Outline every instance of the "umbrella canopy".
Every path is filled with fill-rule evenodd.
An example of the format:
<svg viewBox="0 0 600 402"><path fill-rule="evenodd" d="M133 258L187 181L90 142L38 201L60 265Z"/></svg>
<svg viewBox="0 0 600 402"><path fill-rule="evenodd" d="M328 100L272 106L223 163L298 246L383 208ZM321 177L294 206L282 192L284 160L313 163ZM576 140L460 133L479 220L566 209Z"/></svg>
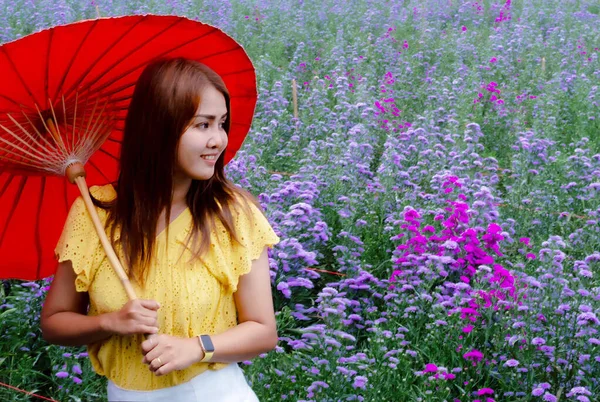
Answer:
<svg viewBox="0 0 600 402"><path fill-rule="evenodd" d="M136 81L148 63L158 58L182 57L206 64L222 77L231 95L231 107L229 141L224 157L226 165L240 148L250 128L257 97L255 72L252 63L241 46L217 28L184 17L144 15L89 20L51 28L0 46L0 157L0 279L36 280L52 275L57 267L54 250L71 204L80 193L64 176L53 150L63 150L62 154L86 164L87 182L91 186L116 182L118 175L118 159L125 116Z"/></svg>

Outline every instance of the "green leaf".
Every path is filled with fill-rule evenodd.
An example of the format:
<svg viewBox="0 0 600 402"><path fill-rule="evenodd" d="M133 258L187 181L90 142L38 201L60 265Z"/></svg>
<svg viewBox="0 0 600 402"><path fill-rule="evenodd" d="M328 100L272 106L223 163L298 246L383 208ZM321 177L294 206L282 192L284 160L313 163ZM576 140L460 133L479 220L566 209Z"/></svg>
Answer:
<svg viewBox="0 0 600 402"><path fill-rule="evenodd" d="M0 314L0 318L2 318L8 314L17 310L16 308L11 308L13 309L9 309L5 311Z"/></svg>

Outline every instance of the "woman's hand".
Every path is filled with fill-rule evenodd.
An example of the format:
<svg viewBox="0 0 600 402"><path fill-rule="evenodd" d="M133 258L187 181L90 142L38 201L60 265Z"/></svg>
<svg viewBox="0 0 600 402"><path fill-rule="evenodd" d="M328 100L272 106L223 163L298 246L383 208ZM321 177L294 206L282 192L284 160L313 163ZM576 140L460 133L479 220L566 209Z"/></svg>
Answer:
<svg viewBox="0 0 600 402"><path fill-rule="evenodd" d="M158 376L164 375L176 370L182 370L199 361L203 358L203 353L197 338L184 338L161 334L159 335L152 335L141 344L143 354L145 355L142 362L149 365L149 369Z"/></svg>
<svg viewBox="0 0 600 402"><path fill-rule="evenodd" d="M111 313L104 314L104 325L105 329L115 334L126 336L137 334L155 334L158 332L157 317L157 311L160 306L155 300L134 299L129 301L118 311Z"/></svg>

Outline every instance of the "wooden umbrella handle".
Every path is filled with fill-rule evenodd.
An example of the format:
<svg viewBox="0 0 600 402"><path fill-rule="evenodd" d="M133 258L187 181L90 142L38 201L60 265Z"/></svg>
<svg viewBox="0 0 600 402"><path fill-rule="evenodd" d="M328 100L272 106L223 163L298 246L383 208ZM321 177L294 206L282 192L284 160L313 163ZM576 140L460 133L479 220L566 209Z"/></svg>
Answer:
<svg viewBox="0 0 600 402"><path fill-rule="evenodd" d="M131 283L124 270L105 232L89 193L89 190L84 175L81 175L74 178L73 182L77 185L79 189L92 220L96 231L110 263L120 280L130 300L138 299L137 297Z"/></svg>

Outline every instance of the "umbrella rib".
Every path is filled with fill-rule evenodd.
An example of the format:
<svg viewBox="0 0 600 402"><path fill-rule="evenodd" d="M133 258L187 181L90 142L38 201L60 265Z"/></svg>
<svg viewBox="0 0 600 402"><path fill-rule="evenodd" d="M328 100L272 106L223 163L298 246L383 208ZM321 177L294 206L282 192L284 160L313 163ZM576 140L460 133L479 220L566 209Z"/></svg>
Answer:
<svg viewBox="0 0 600 402"><path fill-rule="evenodd" d="M90 143L91 142L92 144L96 141L98 132L101 130L102 126L100 123L101 117L103 120L107 118L104 114L104 111L106 107L106 101L103 107L101 111L100 111L95 119L94 125L93 125L91 130L90 131L89 124L86 133L87 134L86 143ZM90 118L90 123L94 118L93 114Z"/></svg>
<svg viewBox="0 0 600 402"><path fill-rule="evenodd" d="M17 159L14 159L5 155L0 155L0 159L1 159L12 162L16 164L24 165L32 167L38 167L42 164L41 163L34 160L26 157L20 154L10 150L4 149L3 151L12 155L14 155L21 158L21 160ZM25 161L29 163L24 163Z"/></svg>
<svg viewBox="0 0 600 402"><path fill-rule="evenodd" d="M90 161L88 163L97 170L104 179L109 183L111 182L102 171L102 170L98 168L94 162Z"/></svg>
<svg viewBox="0 0 600 402"><path fill-rule="evenodd" d="M23 78L20 74L18 70L11 59L7 51L5 46L0 46L0 48L5 55L9 64L19 79L23 87L27 92L33 101L33 102L37 102L33 94L30 89L26 84Z"/></svg>
<svg viewBox="0 0 600 402"><path fill-rule="evenodd" d="M23 114L29 123L34 129L38 135L49 147L53 148L54 146L46 139L44 137L35 126L31 121L29 117L28 117L23 110ZM43 149L44 149L43 145L38 143L30 134L27 130L22 127L15 119L13 119L11 115L8 115L11 120L22 130L25 135L29 137L29 138ZM55 161L60 161L63 159L57 158L55 154L51 153L43 154L47 159L51 159Z"/></svg>
<svg viewBox="0 0 600 402"><path fill-rule="evenodd" d="M82 91L89 89L93 85L109 71L135 53L149 43L185 19L181 17L169 26L163 29L163 31L159 32L142 43L141 43L135 48L128 52L125 56L106 68L103 72L99 73L91 82L85 83L87 84L79 89ZM90 65L86 72L82 75L77 83L72 86L67 92L70 93L74 87L80 84L83 80L91 71L97 62L99 60L107 54L110 49L109 47L103 54L96 62ZM123 35L120 39L130 32L131 32L131 29L126 32ZM146 16L138 22L140 24L142 20L146 18ZM95 89L96 93L101 89ZM137 24L132 27L133 29ZM145 63L141 64L144 65Z"/></svg>
<svg viewBox="0 0 600 402"><path fill-rule="evenodd" d="M248 72L254 72L254 68L249 68L247 69L238 71L222 74L221 75L220 73L221 77L232 76L230 75L235 75ZM237 96L240 97L242 96Z"/></svg>
<svg viewBox="0 0 600 402"><path fill-rule="evenodd" d="M21 108L25 107L24 106L24 105L9 97L3 94L0 94L0 98L2 98L8 101ZM0 112L1 113L8 113L6 112Z"/></svg>
<svg viewBox="0 0 600 402"><path fill-rule="evenodd" d="M46 57L45 79L44 85L45 95L45 99L49 99L49 77L50 59L50 55L52 42L54 35L54 30L50 30L49 32L49 36Z"/></svg>
<svg viewBox="0 0 600 402"><path fill-rule="evenodd" d="M9 225L12 219L15 215L14 213L18 204L23 191L25 185L28 179L28 176L23 176L20 183L18 188L17 193L13 201L13 204L6 220L4 226L0 235L0 247L1 247Z"/></svg>
<svg viewBox="0 0 600 402"><path fill-rule="evenodd" d="M211 58L217 56L234 51L243 49L237 45L230 49L224 50L208 55L204 56L197 60L200 62L203 60Z"/></svg>
<svg viewBox="0 0 600 402"><path fill-rule="evenodd" d="M40 278L41 273L42 259L42 244L40 234L41 233L40 226L41 213L44 194L46 182L46 177L43 176L41 180L41 186L38 204L36 213L35 234L35 247L36 247L38 263L37 262L36 278Z"/></svg>
<svg viewBox="0 0 600 402"><path fill-rule="evenodd" d="M57 98L72 67L76 59L76 57L79 53L84 44L92 32L98 24L99 20L95 20L91 25L90 28L75 51L70 60L55 93L53 99ZM96 63L92 64L92 66Z"/></svg>
<svg viewBox="0 0 600 402"><path fill-rule="evenodd" d="M44 161L43 157L38 156L31 153L25 149L16 144L6 140L4 138L0 137L0 141L9 145L16 149L17 149L35 159L43 163ZM31 149L38 152L39 153L40 152L34 149L30 144L25 142L18 136L10 130L2 125L0 123L0 128L4 129L7 132L15 138ZM3 149L7 152L9 150Z"/></svg>
<svg viewBox="0 0 600 402"><path fill-rule="evenodd" d="M87 83L82 89L87 90L93 85L108 71L120 63L122 63L136 51L140 49L161 35L165 33L179 22L181 19L170 26L141 45L133 51L129 53L122 58L116 61L113 65L108 67L103 73L98 75L93 81ZM172 52L178 49L213 33L218 32L217 28L213 28L212 30L179 45L171 48L161 53L154 56L153 60L161 57L168 53ZM141 63L117 76L109 83L94 89L94 91L101 91L108 86L120 79L130 74L130 73L147 64L147 61Z"/></svg>
<svg viewBox="0 0 600 402"><path fill-rule="evenodd" d="M8 178L3 187L1 191L0 192L0 199L6 191L8 187L14 178L14 174L10 174L9 178Z"/></svg>
<svg viewBox="0 0 600 402"><path fill-rule="evenodd" d="M101 152L109 156L115 160L115 161L119 162L119 158L105 150L101 148L100 147L99 152Z"/></svg>
<svg viewBox="0 0 600 402"><path fill-rule="evenodd" d="M66 185L66 181L64 181L62 182L63 188L64 201L67 214L68 214L69 210L68 193L68 186Z"/></svg>

